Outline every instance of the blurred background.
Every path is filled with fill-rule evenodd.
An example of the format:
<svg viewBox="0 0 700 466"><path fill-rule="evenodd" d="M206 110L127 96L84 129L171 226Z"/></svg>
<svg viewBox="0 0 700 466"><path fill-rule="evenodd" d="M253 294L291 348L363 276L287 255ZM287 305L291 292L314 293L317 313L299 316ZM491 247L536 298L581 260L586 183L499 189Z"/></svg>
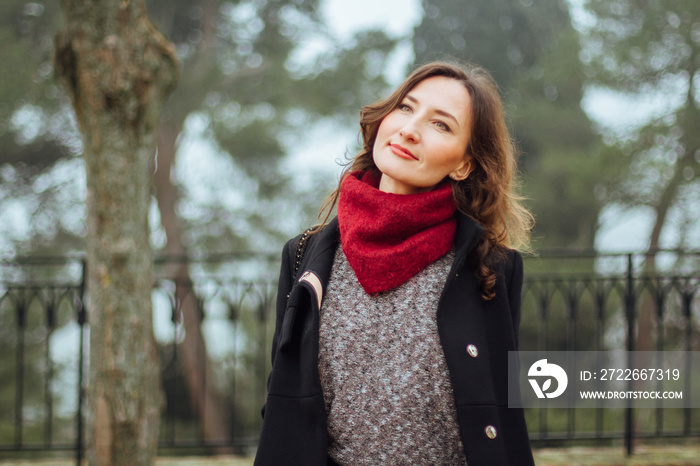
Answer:
<svg viewBox="0 0 700 466"><path fill-rule="evenodd" d="M175 45L183 68L179 84L167 104L159 127L150 224L160 278L154 290L154 331L160 345L166 402L162 427L162 447L175 451L254 450L267 371L272 307L279 254L285 241L315 223L319 207L338 182L343 163L359 150L359 108L387 95L415 66L436 59L459 58L486 67L498 82L519 151L523 193L537 221L532 244L541 255L527 260L533 278L558 273L526 284L522 343L526 349L623 349L635 338L642 348L697 350L699 337L700 151L700 3L695 0L642 1L638 0L290 0L147 0L149 14L156 25ZM0 455L37 450L70 450L83 443L80 427L84 365L84 294L85 180L81 143L68 98L53 74L53 40L62 23L58 1L3 0L0 6L0 398ZM620 439L630 429L616 416L531 413L530 428L539 440ZM698 436L698 414L684 413L641 415L631 422L650 438ZM190 351L200 363L196 369L183 367L181 354ZM197 322L197 331L184 329L188 315Z"/></svg>

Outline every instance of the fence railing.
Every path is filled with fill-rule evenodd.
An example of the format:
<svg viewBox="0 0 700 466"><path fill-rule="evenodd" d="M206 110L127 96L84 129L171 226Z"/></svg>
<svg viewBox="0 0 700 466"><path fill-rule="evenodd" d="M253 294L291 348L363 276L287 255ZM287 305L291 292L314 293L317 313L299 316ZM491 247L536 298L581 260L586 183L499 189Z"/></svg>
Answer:
<svg viewBox="0 0 700 466"><path fill-rule="evenodd" d="M274 319L275 279L241 279L241 263L248 273L258 276L276 267L274 259L219 255L188 260L188 276L168 277L168 265L185 259L162 258L158 262L158 277L153 290L154 333L160 349L162 382L166 400L161 420L160 445L162 452L187 449L190 453L247 452L254 450L261 425L260 408L264 400ZM597 351L619 349L677 350L694 351L700 350L700 252L671 251L637 254L599 254L561 251L527 258L520 339L520 350ZM89 337L84 258L77 257L17 259L0 262L0 457L39 451L73 451L79 461L85 448L84 423ZM646 409L545 410L527 409L528 427L534 444L557 444L584 441L600 442L624 438L629 452L633 437L700 437L700 420L694 410Z"/></svg>
<svg viewBox="0 0 700 466"><path fill-rule="evenodd" d="M616 350L639 351L698 351L700 346L700 254L696 251L660 251L634 254L573 254L562 251L526 261L535 271L526 276L523 293L523 314L521 327L520 350L539 351L597 351ZM531 439L542 444L565 440L601 440L623 438L627 452L632 453L632 438L700 436L700 416L691 409L674 410L659 406L653 409L531 409L526 412Z"/></svg>

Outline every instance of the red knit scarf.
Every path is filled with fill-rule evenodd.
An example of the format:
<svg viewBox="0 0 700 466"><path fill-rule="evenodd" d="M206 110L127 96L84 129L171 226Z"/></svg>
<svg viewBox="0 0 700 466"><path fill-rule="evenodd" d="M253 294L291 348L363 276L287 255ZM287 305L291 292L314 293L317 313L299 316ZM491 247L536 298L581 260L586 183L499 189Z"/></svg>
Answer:
<svg viewBox="0 0 700 466"><path fill-rule="evenodd" d="M449 251L453 245L456 228L455 206L450 185L446 183L429 192L405 195L383 192L378 189L379 177L357 171L346 176L341 185L338 207L338 217L343 250L361 285L369 295L389 290L402 284Z"/></svg>

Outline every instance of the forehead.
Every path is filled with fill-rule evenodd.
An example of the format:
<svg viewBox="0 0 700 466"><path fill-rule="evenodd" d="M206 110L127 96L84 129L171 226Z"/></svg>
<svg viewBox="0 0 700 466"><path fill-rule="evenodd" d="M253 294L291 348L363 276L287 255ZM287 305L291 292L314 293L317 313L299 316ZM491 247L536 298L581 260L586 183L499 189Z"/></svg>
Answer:
<svg viewBox="0 0 700 466"><path fill-rule="evenodd" d="M432 76L421 81L407 93L407 97L415 99L419 104L451 113L453 115L466 121L468 118L470 103L470 96L465 86L459 81L455 79L443 76Z"/></svg>

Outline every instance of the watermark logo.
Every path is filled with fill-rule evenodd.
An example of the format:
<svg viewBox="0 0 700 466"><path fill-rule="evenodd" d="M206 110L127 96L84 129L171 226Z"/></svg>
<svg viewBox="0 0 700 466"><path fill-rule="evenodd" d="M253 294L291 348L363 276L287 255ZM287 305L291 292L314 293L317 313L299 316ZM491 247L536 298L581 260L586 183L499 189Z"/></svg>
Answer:
<svg viewBox="0 0 700 466"><path fill-rule="evenodd" d="M700 408L700 392L695 385L696 377L700 372L700 351L628 351L620 350L598 351L512 351L508 352L508 406L515 408L617 408Z"/></svg>
<svg viewBox="0 0 700 466"><path fill-rule="evenodd" d="M538 398L555 398L561 395L565 390L568 384L568 378L566 372L558 365L552 363L548 363L546 359L541 359L532 364L528 372L528 379L534 391ZM552 383L552 378L557 381L556 389L549 393ZM543 378L548 377L541 386L536 378Z"/></svg>

